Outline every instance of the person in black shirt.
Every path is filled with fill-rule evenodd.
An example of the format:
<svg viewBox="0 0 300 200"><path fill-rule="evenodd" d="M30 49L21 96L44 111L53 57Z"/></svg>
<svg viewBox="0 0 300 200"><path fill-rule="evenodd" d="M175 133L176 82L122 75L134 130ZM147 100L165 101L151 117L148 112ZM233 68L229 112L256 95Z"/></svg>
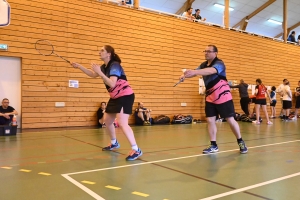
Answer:
<svg viewBox="0 0 300 200"><path fill-rule="evenodd" d="M195 14L191 15L195 17L195 20L200 20L204 21L207 19L205 18L202 19L201 15L200 17L200 9L195 9Z"/></svg>
<svg viewBox="0 0 300 200"><path fill-rule="evenodd" d="M135 124L138 125L151 125L150 121L150 117L151 109L148 109L144 107L142 102L140 102L138 103L138 107L139 108L135 109Z"/></svg>
<svg viewBox="0 0 300 200"><path fill-rule="evenodd" d="M98 127L105 127L104 119L103 117L105 112L106 106L106 102L101 102L101 107L98 109L97 114L98 123Z"/></svg>
<svg viewBox="0 0 300 200"><path fill-rule="evenodd" d="M5 97L2 101L2 105L0 107L0 125L9 125L7 124L11 123L12 118L14 115L18 115L18 113L13 107L9 106L9 100L6 98Z"/></svg>
<svg viewBox="0 0 300 200"><path fill-rule="evenodd" d="M243 79L241 79L239 85L235 85L235 86L230 85L230 88L237 88L239 89L240 99L240 104L242 109L247 116L249 116L249 110L248 106L250 101L248 93L248 84L245 83Z"/></svg>
<svg viewBox="0 0 300 200"><path fill-rule="evenodd" d="M296 98L296 102L295 111L295 115L294 119L297 120L298 116L298 110L300 107L300 81L298 81L298 88L297 86L295 94Z"/></svg>

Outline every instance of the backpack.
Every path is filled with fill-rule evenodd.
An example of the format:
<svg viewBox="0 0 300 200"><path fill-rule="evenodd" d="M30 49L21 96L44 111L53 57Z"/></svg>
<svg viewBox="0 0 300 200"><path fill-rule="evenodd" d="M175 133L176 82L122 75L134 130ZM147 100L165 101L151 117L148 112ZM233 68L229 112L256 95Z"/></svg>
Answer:
<svg viewBox="0 0 300 200"><path fill-rule="evenodd" d="M153 124L169 124L170 122L170 118L168 116L164 115L158 115L160 116L156 116L153 120Z"/></svg>
<svg viewBox="0 0 300 200"><path fill-rule="evenodd" d="M193 120L193 117L190 115L185 116L180 114L176 115L175 114L171 123L174 124L191 124Z"/></svg>

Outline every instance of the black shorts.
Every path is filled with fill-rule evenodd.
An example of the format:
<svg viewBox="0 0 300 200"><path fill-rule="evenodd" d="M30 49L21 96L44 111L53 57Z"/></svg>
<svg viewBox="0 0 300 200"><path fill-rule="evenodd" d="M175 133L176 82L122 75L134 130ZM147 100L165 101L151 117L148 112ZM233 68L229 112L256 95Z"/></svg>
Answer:
<svg viewBox="0 0 300 200"><path fill-rule="evenodd" d="M221 104L214 104L209 102L205 102L205 109L206 117L214 117L215 115L217 118L219 114L221 118L225 118L234 117L235 115L234 105L232 100L231 100Z"/></svg>
<svg viewBox="0 0 300 200"><path fill-rule="evenodd" d="M264 105L266 105L266 99L256 99L255 102L255 104Z"/></svg>
<svg viewBox="0 0 300 200"><path fill-rule="evenodd" d="M277 102L276 100L274 101L271 102L273 103L270 103L270 106L275 107Z"/></svg>
<svg viewBox="0 0 300 200"><path fill-rule="evenodd" d="M120 112L123 107L123 113L126 114L132 114L132 110L135 97L134 93L133 95L132 93L131 95L120 97L116 99L114 99L110 98L107 105L105 112L108 113L120 113Z"/></svg>
<svg viewBox="0 0 300 200"><path fill-rule="evenodd" d="M300 107L300 100L298 100L297 99L295 108L299 109Z"/></svg>
<svg viewBox="0 0 300 200"><path fill-rule="evenodd" d="M282 104L283 102L282 107L284 109L288 109L292 108L292 101L283 100Z"/></svg>

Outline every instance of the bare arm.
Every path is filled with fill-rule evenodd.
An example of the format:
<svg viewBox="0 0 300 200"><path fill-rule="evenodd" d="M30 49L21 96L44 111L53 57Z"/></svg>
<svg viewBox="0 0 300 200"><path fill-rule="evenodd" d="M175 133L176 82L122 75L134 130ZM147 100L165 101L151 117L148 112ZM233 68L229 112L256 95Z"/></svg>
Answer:
<svg viewBox="0 0 300 200"><path fill-rule="evenodd" d="M87 75L91 77L95 78L99 76L97 73L92 70L90 70L81 65L77 63L71 63L71 64L74 68L78 68L79 69Z"/></svg>

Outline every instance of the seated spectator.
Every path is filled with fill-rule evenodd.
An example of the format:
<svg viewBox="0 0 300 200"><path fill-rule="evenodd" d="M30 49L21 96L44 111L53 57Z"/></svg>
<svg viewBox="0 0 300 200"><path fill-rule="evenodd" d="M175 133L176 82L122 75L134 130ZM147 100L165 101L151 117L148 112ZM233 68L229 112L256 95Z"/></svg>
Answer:
<svg viewBox="0 0 300 200"><path fill-rule="evenodd" d="M105 127L104 118L104 116L103 118L105 112L106 106L106 102L101 102L101 106L98 110L97 113L98 127Z"/></svg>
<svg viewBox="0 0 300 200"><path fill-rule="evenodd" d="M187 11L182 14L182 16L187 18L187 20L192 21L196 18L192 15L192 8L188 8Z"/></svg>
<svg viewBox="0 0 300 200"><path fill-rule="evenodd" d="M297 43L296 42L295 35L295 31L292 31L287 40L288 41Z"/></svg>
<svg viewBox="0 0 300 200"><path fill-rule="evenodd" d="M138 103L138 107L135 111L135 124L138 125L151 125L150 120L149 122L150 118L150 114L152 110L150 109L148 109L144 107L142 102L140 102Z"/></svg>
<svg viewBox="0 0 300 200"><path fill-rule="evenodd" d="M298 38L298 45L300 45L300 36L299 34L297 40Z"/></svg>
<svg viewBox="0 0 300 200"><path fill-rule="evenodd" d="M6 98L5 97L2 101L2 106L0 106L0 125L9 125L11 122L14 115L18 115L18 113L13 107L9 106L9 100Z"/></svg>
<svg viewBox="0 0 300 200"><path fill-rule="evenodd" d="M121 3L121 5L127 6L125 5L131 5L132 3L132 1L130 0L122 0Z"/></svg>
<svg viewBox="0 0 300 200"><path fill-rule="evenodd" d="M196 13L191 16L194 16L195 20L207 21L206 20L206 18L201 19L203 18L200 16L200 9L196 9L195 12Z"/></svg>

